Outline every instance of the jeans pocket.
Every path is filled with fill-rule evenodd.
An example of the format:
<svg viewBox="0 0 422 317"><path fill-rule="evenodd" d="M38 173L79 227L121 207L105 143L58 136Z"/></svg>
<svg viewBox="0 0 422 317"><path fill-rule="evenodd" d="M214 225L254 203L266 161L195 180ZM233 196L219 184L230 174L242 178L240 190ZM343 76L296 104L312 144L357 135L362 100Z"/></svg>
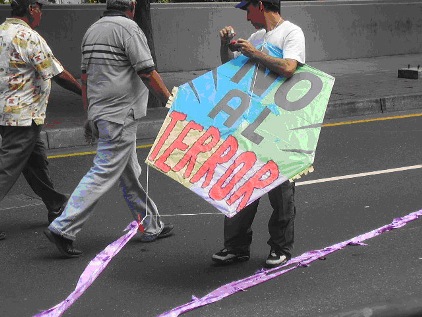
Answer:
<svg viewBox="0 0 422 317"><path fill-rule="evenodd" d="M138 124L137 119L136 121L134 117L134 113L133 109L130 109L125 119L123 126L123 132L121 132L125 135L136 135L137 125Z"/></svg>
<svg viewBox="0 0 422 317"><path fill-rule="evenodd" d="M107 142L108 141L117 141L120 139L122 131L123 125L121 124L103 120L99 120L95 122L95 123L98 129L99 139L99 141Z"/></svg>

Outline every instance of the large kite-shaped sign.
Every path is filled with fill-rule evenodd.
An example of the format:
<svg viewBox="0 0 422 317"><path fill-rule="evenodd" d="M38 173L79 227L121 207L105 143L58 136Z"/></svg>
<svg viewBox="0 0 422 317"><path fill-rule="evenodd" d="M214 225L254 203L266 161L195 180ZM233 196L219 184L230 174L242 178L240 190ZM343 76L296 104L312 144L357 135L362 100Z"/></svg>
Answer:
<svg viewBox="0 0 422 317"><path fill-rule="evenodd" d="M278 185L289 179L294 179L311 169L325 112L334 82L334 78L307 65L300 66L290 80L285 78L256 65L245 56L241 56L173 90L173 100L168 114L147 158L146 163L184 185L199 195L230 218L247 205ZM274 57L282 57L282 50L267 44L260 48Z"/></svg>

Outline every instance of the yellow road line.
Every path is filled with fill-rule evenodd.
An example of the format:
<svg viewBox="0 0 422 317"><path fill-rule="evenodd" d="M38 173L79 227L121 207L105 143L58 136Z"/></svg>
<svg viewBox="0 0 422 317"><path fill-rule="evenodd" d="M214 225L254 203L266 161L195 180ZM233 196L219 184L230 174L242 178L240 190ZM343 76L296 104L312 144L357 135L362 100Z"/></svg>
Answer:
<svg viewBox="0 0 422 317"><path fill-rule="evenodd" d="M48 156L47 155L48 159L52 159L63 158L79 156L94 155L96 154L96 151L90 151L86 152L80 152L74 153L64 154L52 155Z"/></svg>
<svg viewBox="0 0 422 317"><path fill-rule="evenodd" d="M365 123L380 121L411 118L414 117L421 117L422 113L415 113L417 114L412 114L396 116L383 117L367 119L347 121L334 123L328 123L321 125L324 127L332 127L345 125ZM88 151L86 152L81 152L65 154L61 154L48 156L48 159L66 158L71 157L91 155L95 155L97 151ZM136 147L138 149L151 148L153 144L147 144L143 145L140 145Z"/></svg>
<svg viewBox="0 0 422 317"><path fill-rule="evenodd" d="M67 158L70 157L82 156L91 155L95 155L96 153L96 151L87 151L85 152L80 152L64 154L52 155L48 156L48 159ZM139 149L146 148L151 148L153 144L147 144L145 145L140 145L135 148Z"/></svg>
<svg viewBox="0 0 422 317"><path fill-rule="evenodd" d="M402 119L422 116L422 113L418 113L416 114L412 114L396 116L383 117L367 119L348 121L341 122L335 123L329 123L321 125L324 127L329 127L354 124L365 123L366 123L378 121L382 121L398 119Z"/></svg>

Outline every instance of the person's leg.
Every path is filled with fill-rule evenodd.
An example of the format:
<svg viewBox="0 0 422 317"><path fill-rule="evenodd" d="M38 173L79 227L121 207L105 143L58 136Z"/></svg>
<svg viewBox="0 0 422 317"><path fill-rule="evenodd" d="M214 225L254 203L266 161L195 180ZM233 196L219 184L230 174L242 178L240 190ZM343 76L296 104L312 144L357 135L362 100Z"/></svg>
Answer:
<svg viewBox="0 0 422 317"><path fill-rule="evenodd" d="M162 232L164 225L161 219L154 201L147 195L139 179L141 172L141 167L138 161L136 150L136 138L137 122L132 118L132 122L128 122L124 129L122 138L128 138L128 143L131 140L129 159L121 176L119 179L119 186L122 190L123 196L135 220L143 220L144 231L141 238L146 241L153 240Z"/></svg>
<svg viewBox="0 0 422 317"><path fill-rule="evenodd" d="M231 218L225 217L224 220L224 248L212 256L212 260L218 263L225 264L249 260L250 254L250 247L252 240L252 231L251 227L259 204L259 198L243 209Z"/></svg>
<svg viewBox="0 0 422 317"><path fill-rule="evenodd" d="M40 128L35 125L27 127L18 127L0 126L1 145L0 148L0 200L1 202L16 182L25 166L32 151L33 150L36 137L40 132ZM6 236L5 232L0 232L0 240L4 240Z"/></svg>
<svg viewBox="0 0 422 317"><path fill-rule="evenodd" d="M99 199L117 182L128 162L131 152L131 143L122 137L123 125L102 120L96 122L99 132L99 138L97 146L97 153L94 159L94 165L82 179L72 194L62 215L53 221L49 227L50 231L69 240L75 240L77 234L91 215L94 208Z"/></svg>
<svg viewBox="0 0 422 317"><path fill-rule="evenodd" d="M267 243L270 245L272 251L276 251L277 255L284 254L287 260L290 260L294 242L294 224L296 212L294 197L295 190L295 186L294 182L287 181L271 190L268 194L273 211L273 212L269 221L268 226L270 237Z"/></svg>
<svg viewBox="0 0 422 317"><path fill-rule="evenodd" d="M46 157L45 145L40 136L38 134L34 148L22 172L29 185L33 190L42 200L46 206L49 213L54 213L59 210L67 200L67 196L55 190L54 186L49 174L47 156Z"/></svg>
<svg viewBox="0 0 422 317"><path fill-rule="evenodd" d="M253 233L251 227L257 211L259 203L259 199L258 199L247 206L231 218L225 217L224 220L224 244L225 248L232 250L245 251L249 251L252 240L252 235Z"/></svg>
<svg viewBox="0 0 422 317"><path fill-rule="evenodd" d="M5 126L0 126L0 134L2 138L2 141L0 149L0 200L1 202L16 182L26 165L35 145L36 141L42 128L34 124L27 127Z"/></svg>

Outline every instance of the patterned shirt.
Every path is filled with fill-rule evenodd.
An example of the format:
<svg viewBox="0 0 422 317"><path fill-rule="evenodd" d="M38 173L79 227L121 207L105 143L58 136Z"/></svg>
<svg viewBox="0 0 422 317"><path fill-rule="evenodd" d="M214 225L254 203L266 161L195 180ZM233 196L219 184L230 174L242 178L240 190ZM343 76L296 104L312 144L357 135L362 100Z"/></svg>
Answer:
<svg viewBox="0 0 422 317"><path fill-rule="evenodd" d="M51 87L51 78L59 74L64 70L61 64L54 56L50 48L44 39L26 23L23 20L14 18L7 18L5 22L0 25L0 125L7 126L30 126L33 120L38 125L43 124L46 116L46 110Z"/></svg>

